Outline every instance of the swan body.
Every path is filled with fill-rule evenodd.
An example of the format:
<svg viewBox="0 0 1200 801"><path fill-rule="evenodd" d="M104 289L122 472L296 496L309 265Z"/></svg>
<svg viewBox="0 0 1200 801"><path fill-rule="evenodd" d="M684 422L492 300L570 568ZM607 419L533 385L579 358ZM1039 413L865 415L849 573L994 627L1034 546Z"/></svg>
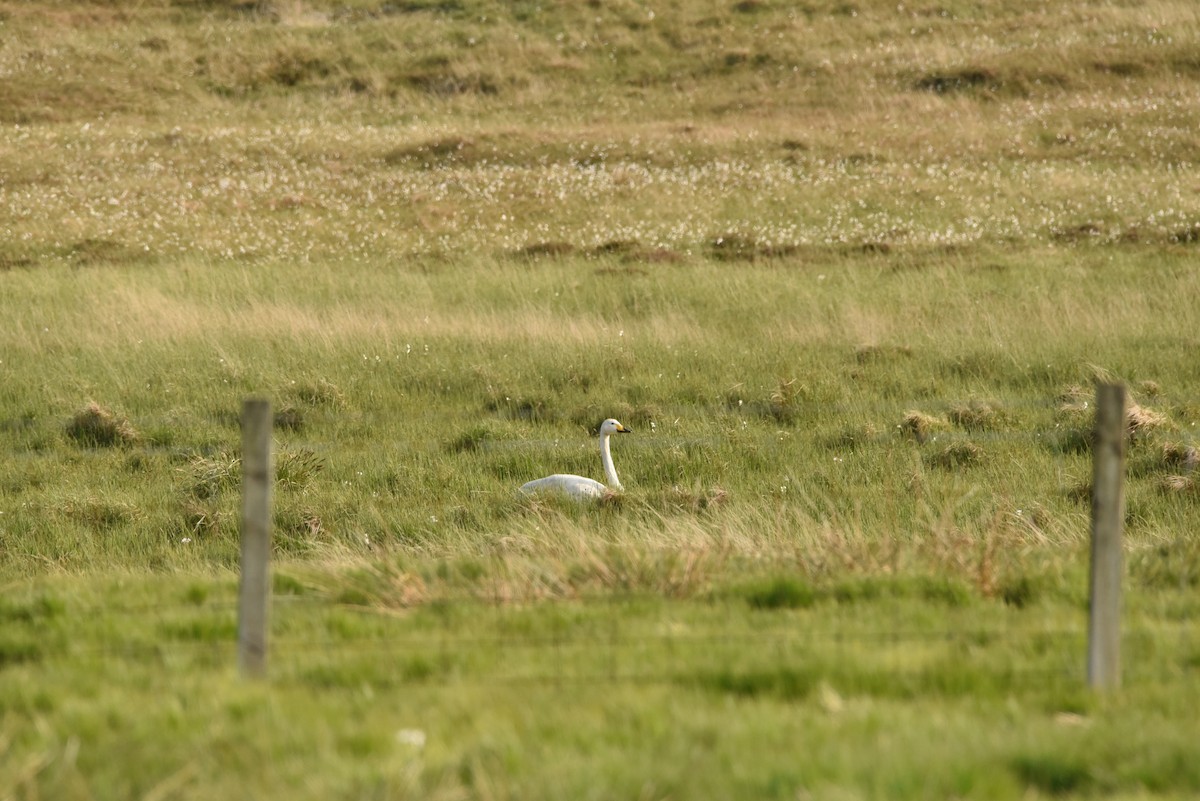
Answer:
<svg viewBox="0 0 1200 801"><path fill-rule="evenodd" d="M521 491L526 494L558 493L580 502L600 499L610 492L623 490L613 463L609 443L610 436L614 433L631 433L629 429L616 420L609 418L600 425L599 443L602 464L607 484L582 476L570 474L555 474L528 482L521 486Z"/></svg>

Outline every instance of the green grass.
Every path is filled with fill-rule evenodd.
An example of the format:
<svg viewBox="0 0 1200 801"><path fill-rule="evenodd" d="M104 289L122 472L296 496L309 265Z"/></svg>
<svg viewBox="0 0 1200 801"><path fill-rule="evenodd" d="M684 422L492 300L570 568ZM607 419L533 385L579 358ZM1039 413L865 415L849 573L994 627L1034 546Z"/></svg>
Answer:
<svg viewBox="0 0 1200 801"><path fill-rule="evenodd" d="M23 650L5 643L6 705L7 776L19 797L34 790L58 797L143 795L169 785L173 798L209 797L220 792L348 797L552 796L636 793L789 797L799 790L871 797L946 795L1005 798L1026 793L1187 795L1198 787L1189 722L1178 720L1179 707L1195 703L1195 683L1167 665L1196 657L1181 619L1168 629L1130 632L1126 691L1099 697L1082 689L1080 609L1051 602L1016 610L937 583L873 579L873 591L836 582L815 589L812 604L763 607L756 587L685 601L628 595L529 607L461 602L421 606L399 617L328 601L326 592L291 574L277 585L270 684L240 683L232 672L233 580L92 579L8 599L2 612L6 631L39 643Z"/></svg>
<svg viewBox="0 0 1200 801"><path fill-rule="evenodd" d="M1192 731L1200 653L1190 630L1200 572L1196 535L1200 206L1188 183L1197 150L1198 17L1188 2L897 6L893 3L380 3L0 2L0 649L0 798L692 798L1184 798L1200 793ZM1130 387L1123 688L1103 695L1084 689L1093 381L1118 379ZM269 682L241 682L235 672L241 402L265 395L275 408L274 581ZM600 476L593 431L611 415L635 430L613 446L626 493L594 507L517 497L516 486L554 471Z"/></svg>

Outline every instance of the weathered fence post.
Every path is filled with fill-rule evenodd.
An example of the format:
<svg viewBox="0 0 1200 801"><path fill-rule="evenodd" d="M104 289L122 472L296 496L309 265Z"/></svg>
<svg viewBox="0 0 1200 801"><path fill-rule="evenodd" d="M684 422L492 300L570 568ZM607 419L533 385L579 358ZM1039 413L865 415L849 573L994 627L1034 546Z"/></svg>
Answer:
<svg viewBox="0 0 1200 801"><path fill-rule="evenodd" d="M1114 688L1120 685L1120 609L1123 556L1122 551L1122 532L1124 512L1124 471L1126 432L1125 409L1126 393L1123 385L1098 384L1097 389L1093 451L1094 465L1092 492L1092 514L1088 651L1088 684L1094 688Z"/></svg>
<svg viewBox="0 0 1200 801"><path fill-rule="evenodd" d="M241 534L241 572L239 598L238 644L238 662L241 673L249 677L262 677L266 672L268 609L270 588L269 579L271 486L273 482L271 450L272 420L270 402L262 399L248 399L243 404L242 428L243 504Z"/></svg>

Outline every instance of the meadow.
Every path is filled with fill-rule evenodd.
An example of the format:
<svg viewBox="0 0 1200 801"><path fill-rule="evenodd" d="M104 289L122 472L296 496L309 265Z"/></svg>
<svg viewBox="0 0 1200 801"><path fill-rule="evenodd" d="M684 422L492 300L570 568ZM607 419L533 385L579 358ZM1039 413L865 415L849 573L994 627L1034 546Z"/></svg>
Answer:
<svg viewBox="0 0 1200 801"><path fill-rule="evenodd" d="M0 1L0 629L0 798L1187 798L1200 792L1194 722L1198 683L1200 242L1200 14L1190 2L1133 3L625 2L92 0ZM1095 381L1120 381L1130 389L1122 688L1088 691L1084 665L1093 401ZM235 670L241 402L267 396L275 412L274 591L268 680L244 681ZM593 506L519 496L517 486L553 471L601 477L594 432L611 415L634 430L612 445L625 492Z"/></svg>

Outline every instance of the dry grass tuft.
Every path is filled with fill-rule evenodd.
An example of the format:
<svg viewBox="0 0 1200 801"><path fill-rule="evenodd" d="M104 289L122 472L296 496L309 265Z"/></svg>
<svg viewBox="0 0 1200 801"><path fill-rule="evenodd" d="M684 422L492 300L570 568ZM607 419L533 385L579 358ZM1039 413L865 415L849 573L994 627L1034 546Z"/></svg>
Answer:
<svg viewBox="0 0 1200 801"><path fill-rule="evenodd" d="M914 410L906 413L899 426L902 433L911 437L919 443L923 443L936 432L945 430L949 427L943 419Z"/></svg>
<svg viewBox="0 0 1200 801"><path fill-rule="evenodd" d="M315 407L319 406L337 410L346 408L346 397L343 391L336 385L324 379L320 379L314 383L309 383L298 385L293 392L300 403Z"/></svg>
<svg viewBox="0 0 1200 801"><path fill-rule="evenodd" d="M286 404L274 412L273 419L275 428L282 431L298 432L303 430L305 426L305 416L303 410L289 404Z"/></svg>
<svg viewBox="0 0 1200 801"><path fill-rule="evenodd" d="M1169 468L1182 469L1190 475L1200 463L1200 451L1194 446L1176 442L1167 442L1162 445L1162 464Z"/></svg>
<svg viewBox="0 0 1200 801"><path fill-rule="evenodd" d="M736 233L728 233L714 238L709 242L708 253L715 260L725 262L752 262L785 258L794 255L798 252L798 247L791 244L778 244L761 241L755 237Z"/></svg>
<svg viewBox="0 0 1200 801"><path fill-rule="evenodd" d="M73 499L62 504L61 510L69 518L93 531L107 531L137 520L142 517L140 510L134 504L118 501L113 501L92 497Z"/></svg>
<svg viewBox="0 0 1200 801"><path fill-rule="evenodd" d="M937 94L950 94L972 90L997 91L1002 85L1002 81L993 69L978 67L963 67L957 69L931 72L918 79L915 83L916 89Z"/></svg>
<svg viewBox="0 0 1200 801"><path fill-rule="evenodd" d="M1165 425L1168 419L1164 414L1153 411L1141 406L1130 398L1126 413L1126 427L1130 436L1136 438L1146 434Z"/></svg>
<svg viewBox="0 0 1200 801"><path fill-rule="evenodd" d="M1074 428L1079 436L1086 434L1086 439L1090 444L1091 430L1094 424L1094 392L1077 385L1070 385L1057 395L1057 412L1063 423ZM1131 438L1136 439L1165 426L1170 419L1164 414L1144 407L1129 397L1125 415L1127 432ZM1112 380L1101 370L1097 376L1097 380Z"/></svg>
<svg viewBox="0 0 1200 801"><path fill-rule="evenodd" d="M384 163L393 166L414 162L430 165L447 162L461 162L474 160L477 147L473 140L460 137L446 137L413 145L395 148L387 152L383 157Z"/></svg>
<svg viewBox="0 0 1200 801"><path fill-rule="evenodd" d="M567 242L557 241L544 241L530 244L517 250L515 255L528 259L551 258L563 258L574 254L576 250L575 246Z"/></svg>
<svg viewBox="0 0 1200 801"><path fill-rule="evenodd" d="M1161 486L1164 492L1171 494L1189 494L1197 492L1198 485L1193 477L1186 475L1168 475L1162 479Z"/></svg>
<svg viewBox="0 0 1200 801"><path fill-rule="evenodd" d="M623 263L632 264L670 264L682 262L684 258L680 253L665 247L651 247L643 245L637 240L616 239L607 241L596 246L587 251L588 255L594 258L601 258L618 257Z"/></svg>
<svg viewBox="0 0 1200 801"><path fill-rule="evenodd" d="M219 537L226 531L231 531L235 523L235 517L211 503L188 498L182 502L181 511L186 528L194 536Z"/></svg>
<svg viewBox="0 0 1200 801"><path fill-rule="evenodd" d="M1094 396L1094 392L1079 385L1072 384L1061 390L1056 397L1057 408L1060 413L1072 414L1082 412L1090 409L1092 400Z"/></svg>
<svg viewBox="0 0 1200 801"><path fill-rule="evenodd" d="M727 503L729 499L729 492L722 487L716 486L704 489L699 486L687 489L679 485L675 485L666 493L665 500L668 505L675 508L696 513L720 507Z"/></svg>
<svg viewBox="0 0 1200 801"><path fill-rule="evenodd" d="M131 247L121 242L103 238L88 238L73 244L69 251L69 258L74 265L82 267L135 264L148 260L150 253Z"/></svg>
<svg viewBox="0 0 1200 801"><path fill-rule="evenodd" d="M811 395L809 388L797 379L780 380L770 395L768 409L770 416L782 425L793 425L797 420L804 404Z"/></svg>
<svg viewBox="0 0 1200 801"><path fill-rule="evenodd" d="M1090 503L1092 498L1092 485L1090 480L1079 479L1064 488L1064 495L1071 501L1075 503Z"/></svg>
<svg viewBox="0 0 1200 801"><path fill-rule="evenodd" d="M1189 245L1193 244L1200 243L1200 223L1195 223L1191 225L1174 231L1169 237L1169 241L1175 244L1185 244Z"/></svg>
<svg viewBox="0 0 1200 801"><path fill-rule="evenodd" d="M983 448L976 443L968 441L955 441L947 444L937 451L927 456L927 461L931 466L942 469L955 469L972 466L981 463L985 454Z"/></svg>
<svg viewBox="0 0 1200 801"><path fill-rule="evenodd" d="M241 459L227 452L222 452L209 456L197 456L191 459L187 468L188 480L187 493L193 498L202 500L214 497L226 490L236 487L241 482Z"/></svg>
<svg viewBox="0 0 1200 801"><path fill-rule="evenodd" d="M89 447L111 447L132 445L140 439L140 435L128 420L99 405L94 401L90 401L83 409L76 413L66 427L66 435L79 444Z"/></svg>
<svg viewBox="0 0 1200 801"><path fill-rule="evenodd" d="M953 407L947 414L949 421L956 426L970 430L994 430L1003 426L1006 420L1003 411L991 402L979 400L972 400L967 403Z"/></svg>

